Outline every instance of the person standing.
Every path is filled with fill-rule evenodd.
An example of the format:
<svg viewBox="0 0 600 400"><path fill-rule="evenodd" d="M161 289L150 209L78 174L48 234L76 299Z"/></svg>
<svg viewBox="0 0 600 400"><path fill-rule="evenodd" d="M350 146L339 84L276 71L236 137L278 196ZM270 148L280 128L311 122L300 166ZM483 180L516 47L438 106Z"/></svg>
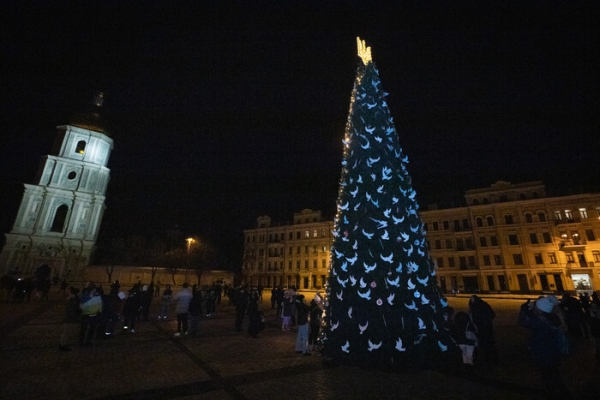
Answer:
<svg viewBox="0 0 600 400"><path fill-rule="evenodd" d="M247 313L249 320L248 332L252 338L256 338L260 330L261 322L261 316L258 304L260 297L259 293L255 291L251 294L248 302Z"/></svg>
<svg viewBox="0 0 600 400"><path fill-rule="evenodd" d="M154 297L159 297L160 295L160 279L159 282L158 280L154 289Z"/></svg>
<svg viewBox="0 0 600 400"><path fill-rule="evenodd" d="M236 316L235 331L242 331L242 325L245 314L247 310L249 297L246 291L246 287L243 286L237 289L234 296L234 304L236 308Z"/></svg>
<svg viewBox="0 0 600 400"><path fill-rule="evenodd" d="M59 289L58 293L62 293L61 292L66 295L67 295L66 290L68 286L67 280L63 278L60 285L60 289Z"/></svg>
<svg viewBox="0 0 600 400"><path fill-rule="evenodd" d="M320 330L322 313L324 307L322 298L318 292L317 293L314 298L311 302L310 315L310 327L308 342L308 346L307 353L309 354L313 351L314 345L316 345Z"/></svg>
<svg viewBox="0 0 600 400"><path fill-rule="evenodd" d="M95 341L103 309L102 293L98 291L95 285L90 284L82 295L80 301L81 315L81 324L79 337L81 346L91 346L93 341Z"/></svg>
<svg viewBox="0 0 600 400"><path fill-rule="evenodd" d="M189 305L193 296L191 291L188 287L187 282L184 282L182 290L174 295L174 300L176 303L177 325L177 332L173 335L178 338L182 333L186 335L188 334L188 317Z"/></svg>
<svg viewBox="0 0 600 400"><path fill-rule="evenodd" d="M283 305L284 295L284 291L282 287L278 286L276 291L276 295L277 315L278 319L282 319L283 317L282 309Z"/></svg>
<svg viewBox="0 0 600 400"><path fill-rule="evenodd" d="M301 353L304 355L311 355L308 351L308 322L310 307L306 304L304 300L305 296L300 294L295 297L295 303L297 319L296 320L298 327L296 342L296 353Z"/></svg>
<svg viewBox="0 0 600 400"><path fill-rule="evenodd" d="M594 338L595 344L595 365L597 368L600 367L600 299L596 293L592 293L591 300L589 308L589 322L591 334Z"/></svg>
<svg viewBox="0 0 600 400"><path fill-rule="evenodd" d="M469 312L471 319L477 328L478 344L478 349L482 350L487 360L492 362L497 365L499 361L495 340L493 325L493 319L495 318L496 314L490 305L478 296L472 295L469 304Z"/></svg>
<svg viewBox="0 0 600 400"><path fill-rule="evenodd" d="M81 316L80 302L78 296L79 290L73 287L70 287L67 297L66 312L59 344L59 351L70 351L72 350L68 345L69 338L74 335L80 322Z"/></svg>
<svg viewBox="0 0 600 400"><path fill-rule="evenodd" d="M153 297L153 293L152 289L150 289L148 285L144 285L140 294L140 304L142 313L142 317L144 321L149 321L149 312L151 304Z"/></svg>
<svg viewBox="0 0 600 400"><path fill-rule="evenodd" d="M202 291L196 288L195 284L192 289L192 298L189 305L190 327L190 336L194 337L198 334L199 328L200 317L202 312Z"/></svg>
<svg viewBox="0 0 600 400"><path fill-rule="evenodd" d="M167 318L170 304L172 299L172 294L171 285L167 284L165 289L161 298L160 311L158 317L158 319L163 319L163 320Z"/></svg>
<svg viewBox="0 0 600 400"><path fill-rule="evenodd" d="M561 320L554 311L558 304L558 300L554 296L540 297L533 303L529 300L521 306L518 318L518 324L530 330L529 347L539 372L542 383L546 390L547 398L552 399L571 399L571 394L560 376L561 350L561 338L564 334L561 328Z"/></svg>
<svg viewBox="0 0 600 400"><path fill-rule="evenodd" d="M461 311L456 313L451 329L451 334L461 351L462 355L462 364L467 375L472 376L474 375L474 360L473 356L478 337L478 327L472 322L470 316L466 313Z"/></svg>
<svg viewBox="0 0 600 400"><path fill-rule="evenodd" d="M124 324L123 328L125 332L135 333L135 324L137 320L137 315L139 308L139 297L137 292L134 287L129 291L129 295L125 301L123 308Z"/></svg>

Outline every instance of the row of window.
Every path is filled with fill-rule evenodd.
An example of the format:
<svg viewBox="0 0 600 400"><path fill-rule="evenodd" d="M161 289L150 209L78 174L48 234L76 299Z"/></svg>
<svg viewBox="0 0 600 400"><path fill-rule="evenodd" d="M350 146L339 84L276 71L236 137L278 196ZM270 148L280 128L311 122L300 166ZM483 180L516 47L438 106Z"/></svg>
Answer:
<svg viewBox="0 0 600 400"><path fill-rule="evenodd" d="M290 232L288 234L288 240L296 240L313 238L317 238L319 237L324 238L328 237L326 229L312 229L314 230L309 230ZM285 236L283 232L281 233L272 233L268 235L269 242L276 242L285 240ZM256 235L249 235L245 238L247 243L256 243L257 239ZM262 234L258 236L258 242L260 243L265 242L266 236Z"/></svg>
<svg viewBox="0 0 600 400"><path fill-rule="evenodd" d="M286 276L273 276L259 277L259 284L264 285L267 287L273 287L277 286L288 287L294 286L298 289L321 289L325 287L327 280L327 275L314 275L302 277L298 275L293 276L291 275Z"/></svg>
<svg viewBox="0 0 600 400"><path fill-rule="evenodd" d="M296 246L295 248L296 250L295 255L306 254L304 255L312 254L316 254L320 252L328 252L328 246L324 244L320 245L313 244L312 246ZM280 257L284 256L284 248L270 248L267 252L268 257ZM263 257L265 254L265 249L247 249L245 253L249 256L255 256L257 253L259 257ZM291 256L294 254L294 247L289 245L287 254Z"/></svg>
<svg viewBox="0 0 600 400"><path fill-rule="evenodd" d="M447 249L452 250L456 249L457 251L474 250L475 248L472 239L468 238L457 238L454 243L454 239L448 239L442 240L438 239L434 240L432 249L435 250ZM541 232L541 243L539 233L529 233L529 242L533 245L543 243L548 244L552 244L552 238L549 232ZM574 244L581 244L585 243L581 239L577 231L572 231L569 233L565 232L561 232L561 238L563 242L568 241L572 242ZM499 246L498 237L493 235L488 237L484 236L479 237L479 243L480 247L495 247ZM519 235L515 234L510 234L508 237L508 241L510 245L520 245ZM591 228L585 231L587 241L595 241L596 237L594 232Z"/></svg>
<svg viewBox="0 0 600 400"><path fill-rule="evenodd" d="M314 259L310 264L308 260L304 260L303 264L300 260L296 260L295 263L291 260L288 263L287 270L289 271L293 270L294 264L296 270L301 270L302 264L305 270L307 270L312 266L312 269L317 269L319 264L318 260ZM268 261L266 271L284 271L284 262L282 261L279 262L275 261L274 262ZM322 269L327 269L327 260L322 258L320 263ZM257 270L261 271L264 270L264 263L261 261L257 263ZM248 268L252 270L254 269L254 264L249 262Z"/></svg>
<svg viewBox="0 0 600 400"><path fill-rule="evenodd" d="M557 257L555 252L548 252L545 256L541 253L533 253L535 264L540 265L545 264L545 257L549 264L557 264ZM482 255L483 266L492 266L492 259L494 266L500 266L504 265L502 257L499 253L492 255ZM476 259L475 256L462 256L458 258L458 266L462 269L469 269L477 267ZM456 257L450 257L444 258L439 256L436 260L438 268L444 268L446 265L451 268L456 267ZM523 265L524 263L522 253L516 253L512 255L514 265ZM583 253L577 253L577 261L582 266L587 266L587 261ZM575 254L568 252L570 253L565 253L567 263L576 263ZM591 252L594 262L600 262L600 251L595 250Z"/></svg>
<svg viewBox="0 0 600 400"><path fill-rule="evenodd" d="M558 221L571 221L575 219L573 210L569 209L559 210L554 212L554 219ZM486 217L476 217L475 220L476 227L483 227L485 222L486 226L495 226L495 220L493 216L488 216ZM460 222L458 219L453 221L453 230L457 231L469 229L469 223L468 219L463 219ZM444 220L440 226L439 221L433 221L431 224L433 231L444 230L450 230L450 221ZM579 219L586 219L590 218L587 208L578 208ZM506 214L504 217L505 224L516 224L515 219L512 214ZM537 214L537 222L547 222L546 213L540 210ZM532 213L524 213L525 223L534 223L534 218ZM600 206L596 210L597 217L600 217ZM425 230L428 231L428 223L425 223Z"/></svg>

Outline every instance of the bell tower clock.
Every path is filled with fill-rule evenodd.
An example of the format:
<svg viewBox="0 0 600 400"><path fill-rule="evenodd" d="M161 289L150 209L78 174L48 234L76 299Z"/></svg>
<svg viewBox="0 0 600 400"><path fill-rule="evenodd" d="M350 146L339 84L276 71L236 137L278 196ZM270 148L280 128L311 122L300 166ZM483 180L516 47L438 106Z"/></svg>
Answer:
<svg viewBox="0 0 600 400"><path fill-rule="evenodd" d="M57 127L57 134L52 151L41 159L37 176L33 184L24 184L24 194L11 232L6 234L6 243L0 255L0 273L33 274L39 266L46 264L51 268L51 275L73 279L81 276L93 253L105 207L105 196L110 174L107 164L113 147L113 141L105 131L100 116L100 112L105 96L100 92L96 97L93 106L71 118L68 124Z"/></svg>

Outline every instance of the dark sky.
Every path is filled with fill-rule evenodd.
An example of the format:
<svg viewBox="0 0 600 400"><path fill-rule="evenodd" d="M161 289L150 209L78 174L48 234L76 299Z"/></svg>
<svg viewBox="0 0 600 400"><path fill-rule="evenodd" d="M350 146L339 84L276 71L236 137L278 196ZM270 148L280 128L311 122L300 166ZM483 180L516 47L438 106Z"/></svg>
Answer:
<svg viewBox="0 0 600 400"><path fill-rule="evenodd" d="M464 190L489 186L500 179L517 183L541 179L552 195L600 190L598 101L599 7L594 2L417 2L327 1L305 1L99 2L31 2L26 8L16 1L1 3L2 27L0 60L2 144L0 148L1 232L11 230L22 193L22 183L32 183L40 158L50 151L57 125L66 123L69 116L91 102L97 90L105 92L104 116L115 145L109 164L111 175L101 236L126 233L153 234L177 223L186 233L208 236L238 264L242 229L255 227L256 216L267 214L283 222L304 208L321 209L330 219L335 209L344 131L357 64L356 35L366 40L372 50L403 147L410 160L409 169L420 204L460 205Z"/></svg>

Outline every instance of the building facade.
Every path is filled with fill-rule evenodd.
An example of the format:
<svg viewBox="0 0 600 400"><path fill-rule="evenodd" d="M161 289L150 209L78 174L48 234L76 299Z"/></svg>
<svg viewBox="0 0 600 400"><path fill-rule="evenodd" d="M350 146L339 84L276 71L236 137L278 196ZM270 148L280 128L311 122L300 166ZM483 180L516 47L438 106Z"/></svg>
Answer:
<svg viewBox="0 0 600 400"><path fill-rule="evenodd" d="M278 285L285 287L294 286L299 289L318 290L323 288L327 279L330 248L333 240L332 234L333 226L333 221L322 221L321 211L306 209L299 213L295 213L293 224L274 226L269 216L262 216L257 219L257 228L244 230L244 253L242 273L243 282L252 285L271 287Z"/></svg>
<svg viewBox="0 0 600 400"><path fill-rule="evenodd" d="M560 197L547 197L542 182L516 184L500 181L487 188L470 190L464 194L467 206L447 209L433 209L419 212L425 226L430 254L436 265L439 284L443 292L492 293L561 293L565 291L587 292L600 291L600 194L583 194ZM245 242L244 273L254 284L287 286L294 285L303 290L321 289L326 281L333 221L320 221L320 212L306 210L294 216L294 224L271 227L270 217L259 217L258 228L244 231Z"/></svg>
<svg viewBox="0 0 600 400"><path fill-rule="evenodd" d="M67 125L58 126L55 142L50 154L42 158L36 179L33 184L24 184L24 194L11 232L6 234L6 242L0 254L0 272L30 275L43 265L49 266L52 276L75 278L82 276L83 268L87 266L94 249L105 207L105 195L111 172L107 166L114 142L105 132L100 122L99 111L103 101L103 95L99 94L91 108L75 115Z"/></svg>

